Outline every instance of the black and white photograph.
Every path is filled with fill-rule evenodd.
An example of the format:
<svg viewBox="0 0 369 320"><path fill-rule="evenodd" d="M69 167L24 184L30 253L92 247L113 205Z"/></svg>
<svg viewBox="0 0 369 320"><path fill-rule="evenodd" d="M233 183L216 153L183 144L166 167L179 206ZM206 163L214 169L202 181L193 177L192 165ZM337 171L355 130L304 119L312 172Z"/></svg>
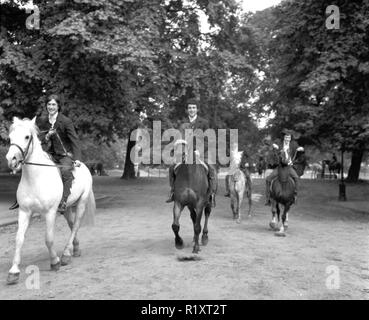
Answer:
<svg viewBox="0 0 369 320"><path fill-rule="evenodd" d="M133 320L147 317L192 319L203 314L213 319L232 314L232 302L259 300L369 300L369 0L0 0L0 300L107 300L136 301Z"/></svg>

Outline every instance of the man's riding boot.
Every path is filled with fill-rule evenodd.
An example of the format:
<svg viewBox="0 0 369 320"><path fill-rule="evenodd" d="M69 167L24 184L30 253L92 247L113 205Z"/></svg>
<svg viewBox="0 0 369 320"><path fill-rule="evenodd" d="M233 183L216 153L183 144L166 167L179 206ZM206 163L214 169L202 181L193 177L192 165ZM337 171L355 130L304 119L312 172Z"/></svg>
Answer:
<svg viewBox="0 0 369 320"><path fill-rule="evenodd" d="M175 177L174 170L174 165L173 165L169 167L169 178L170 190L168 200L167 198L166 203L169 203L174 201L174 181Z"/></svg>
<svg viewBox="0 0 369 320"><path fill-rule="evenodd" d="M9 207L9 210L14 210L18 208L19 208L19 205L16 199L15 201L11 207Z"/></svg>
<svg viewBox="0 0 369 320"><path fill-rule="evenodd" d="M266 206L270 206L271 205L270 196L270 184L267 180L266 183L266 200L265 204Z"/></svg>
<svg viewBox="0 0 369 320"><path fill-rule="evenodd" d="M298 179L294 179L295 184L294 199L294 203L296 206L297 202L297 195L298 185L299 183Z"/></svg>
<svg viewBox="0 0 369 320"><path fill-rule="evenodd" d="M174 201L174 191L171 189L169 193L169 196L167 200L166 199L166 203L169 203Z"/></svg>

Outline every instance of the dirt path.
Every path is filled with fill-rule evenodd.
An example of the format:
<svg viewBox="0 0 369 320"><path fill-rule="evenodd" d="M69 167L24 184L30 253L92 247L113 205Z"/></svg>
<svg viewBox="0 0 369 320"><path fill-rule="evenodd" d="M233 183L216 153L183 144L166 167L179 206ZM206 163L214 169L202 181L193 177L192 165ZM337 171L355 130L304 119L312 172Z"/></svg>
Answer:
<svg viewBox="0 0 369 320"><path fill-rule="evenodd" d="M44 243L45 226L44 221L34 221L27 234L23 250L20 283L15 286L6 286L5 281L13 256L16 227L8 227L0 230L0 299L227 299L369 299L369 234L368 229L369 215L342 207L334 200L339 189L334 182L303 181L298 206L293 208L290 214L290 227L286 238L275 237L268 227L270 217L269 208L263 205L263 180L254 180L254 216L238 225L232 220L228 199L222 197L224 189L220 188L216 207L209 221L209 245L202 248L197 261L179 261L178 256L191 255L193 230L188 211L184 211L181 220L181 234L187 245L185 249L179 251L174 248L174 237L171 229L172 217L172 205L164 203L168 188L166 179L142 179L132 182L124 182L118 178L98 176L95 180L95 194L100 195L110 195L98 202L98 209L95 227L81 229L79 236L81 241L82 257L73 259L72 264L62 268L56 273L49 270L48 252ZM25 267L34 264L40 268L40 290L26 289ZM60 253L66 243L68 230L65 220L60 216L57 221L56 246ZM348 186L348 195L357 200L368 199L369 186ZM339 270L340 289L327 289L331 270Z"/></svg>

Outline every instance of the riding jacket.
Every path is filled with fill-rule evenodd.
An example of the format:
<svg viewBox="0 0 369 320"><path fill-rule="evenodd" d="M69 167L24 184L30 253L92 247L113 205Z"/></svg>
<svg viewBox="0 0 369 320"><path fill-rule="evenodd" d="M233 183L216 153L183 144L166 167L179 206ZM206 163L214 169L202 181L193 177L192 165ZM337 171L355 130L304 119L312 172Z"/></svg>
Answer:
<svg viewBox="0 0 369 320"><path fill-rule="evenodd" d="M77 135L73 124L71 120L67 117L59 112L53 127L57 133L51 135L49 141L46 141L45 137L46 135L52 127L49 121L48 117L40 118L37 124L40 130L40 136L44 150L49 152L52 155L61 157L65 156L70 155L73 160L81 160L81 152L80 148L79 139Z"/></svg>

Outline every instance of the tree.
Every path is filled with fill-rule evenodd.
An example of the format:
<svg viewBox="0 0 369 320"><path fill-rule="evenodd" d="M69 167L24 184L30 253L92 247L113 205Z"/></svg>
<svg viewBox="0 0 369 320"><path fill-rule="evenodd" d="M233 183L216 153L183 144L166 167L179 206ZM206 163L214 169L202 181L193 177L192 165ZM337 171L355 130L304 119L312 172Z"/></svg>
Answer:
<svg viewBox="0 0 369 320"><path fill-rule="evenodd" d="M352 160L349 172L349 179L357 181L363 152L368 147L369 129L368 103L369 67L369 44L368 40L369 30L369 4L365 1L335 1L341 12L340 29L329 30L325 26L326 19L325 10L331 3L327 1L315 1L309 0L304 2L296 1L285 1L267 14L272 16L271 23L264 31L269 59L266 65L266 81L262 91L265 95L259 101L261 105L267 105L269 112L273 111L276 115L271 123L272 131L276 132L286 125L302 132L306 143L322 145L323 141L329 141L334 150L344 145L346 151L352 151Z"/></svg>

